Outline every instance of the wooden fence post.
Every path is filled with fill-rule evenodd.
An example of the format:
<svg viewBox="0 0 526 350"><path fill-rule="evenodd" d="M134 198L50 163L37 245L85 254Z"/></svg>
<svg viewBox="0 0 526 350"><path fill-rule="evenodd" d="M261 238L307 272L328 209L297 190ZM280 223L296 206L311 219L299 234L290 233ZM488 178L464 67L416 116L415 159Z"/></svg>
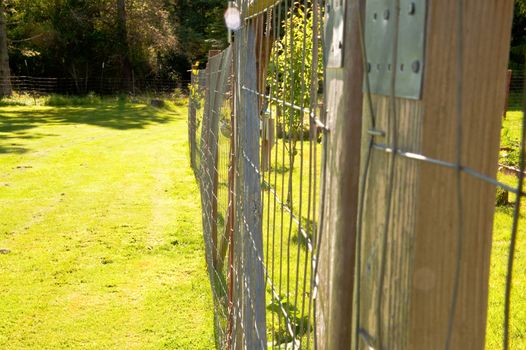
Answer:
<svg viewBox="0 0 526 350"><path fill-rule="evenodd" d="M316 304L318 349L349 349L352 333L351 318L353 310L353 293L359 182L362 111L363 64L359 25L359 12L363 8L364 0L347 0L343 2L345 16L340 19L345 25L345 35L343 43L343 58L341 66L328 66L326 70L325 88L326 124L330 130L324 135L325 160L326 166L322 168L321 200L320 221L321 246L318 267L319 278ZM340 22L327 21L325 32L327 48L340 39L333 37L334 28L344 24ZM333 10L338 1L327 1Z"/></svg>
<svg viewBox="0 0 526 350"><path fill-rule="evenodd" d="M463 42L462 76L458 76L457 17L457 0L427 0L427 21L422 99L417 101L399 98L392 105L389 96L372 95L372 111L377 119L374 129L386 133L370 133L371 110L364 104L362 177L368 169L367 184L364 189L364 207L360 215L363 241L359 249L359 306L358 332L359 350L370 346L376 349L484 349L488 290L488 282L495 194L495 186L465 173L458 175L457 168L427 161L421 157L396 156L391 190L389 184L389 165L393 158L381 145L392 147L394 141L389 116L396 115L398 150L453 164L457 164L457 137L461 129L461 165L493 178L496 174L502 111L513 8L513 0L490 1L462 0ZM461 254L458 296L455 311L451 312L459 246ZM460 97L462 105L460 128L457 122L457 79L463 81ZM364 166L370 142L374 142L369 165ZM452 330L450 346L445 346L450 326ZM381 274L383 257L385 273ZM462 197L460 207L457 195ZM459 234L463 243L459 245Z"/></svg>
<svg viewBox="0 0 526 350"><path fill-rule="evenodd" d="M238 303L240 320L235 322L234 326L242 339L235 338L235 349L255 349L266 348L266 316L265 293L265 279L263 261L263 252L261 190L259 167L260 162L259 145L259 131L258 96L244 89L255 91L257 87L256 42L256 30L254 22L248 22L236 37L236 58L235 69L239 73L236 85L236 106L237 110L236 123L238 142L235 147L237 156L237 169L235 177L236 197L236 211L235 215L236 231L234 235L235 245L236 288L234 297Z"/></svg>
<svg viewBox="0 0 526 350"><path fill-rule="evenodd" d="M208 141L211 148L210 160L211 162L212 179L211 210L212 225L211 229L212 245L212 259L214 268L217 269L218 265L218 237L217 233L218 207L218 163L219 159L218 154L219 150L218 139L219 130L218 129L219 112L216 100L217 100L220 81L219 74L220 61L216 68L215 66L210 73L210 80L208 83L212 90L210 95L214 97L209 107L210 119L210 129L208 133L209 137ZM209 66L213 57L221 54L221 50L209 50ZM215 86L211 86L213 82L215 82ZM212 79L213 74L216 78Z"/></svg>
<svg viewBox="0 0 526 350"><path fill-rule="evenodd" d="M197 121L197 103L201 102L194 99L200 96L199 89L201 88L199 78L199 69L198 64L193 64L191 72L191 94L189 100L189 129L189 134L190 164L195 174L196 170L196 143ZM195 74L197 71L197 75Z"/></svg>
<svg viewBox="0 0 526 350"><path fill-rule="evenodd" d="M234 244L237 244L234 239L235 235L235 222L236 218L235 201L235 171L237 162L236 151L237 130L236 121L236 111L237 109L236 102L235 57L237 51L235 45L232 45L233 54L232 55L232 60L230 89L231 97L230 105L231 111L230 128L231 126L228 178L228 217L226 226L226 230L229 243L228 248L228 299L229 297L228 311L227 350L231 350L234 341L233 334L235 315L235 299L234 283L235 279L234 274Z"/></svg>
<svg viewBox="0 0 526 350"><path fill-rule="evenodd" d="M242 30L235 33L233 44L233 70L234 74L233 87L234 112L232 134L234 139L233 172L234 179L233 186L234 191L233 200L233 242L231 255L232 261L232 310L231 314L233 318L232 325L232 337L231 350L240 350L244 349L243 338L243 324L242 320L243 302L243 272L242 225L241 217L242 217L241 197L242 189L242 158L239 151L241 142L240 129L242 113L242 106L241 97L242 95L241 86L244 63L242 52L246 49L243 45L244 41L244 31Z"/></svg>

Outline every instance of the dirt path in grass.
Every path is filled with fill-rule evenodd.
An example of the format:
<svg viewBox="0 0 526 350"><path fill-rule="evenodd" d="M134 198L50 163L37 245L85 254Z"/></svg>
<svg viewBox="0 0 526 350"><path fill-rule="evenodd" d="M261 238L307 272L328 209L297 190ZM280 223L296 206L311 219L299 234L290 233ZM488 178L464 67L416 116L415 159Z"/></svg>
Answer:
<svg viewBox="0 0 526 350"><path fill-rule="evenodd" d="M141 105L118 106L112 102L94 106L53 108L45 107L0 107L0 248L7 248L11 253L0 255L0 349L213 349L213 315L202 242L198 190L188 165L186 137L186 110L182 107L173 106L159 110Z"/></svg>

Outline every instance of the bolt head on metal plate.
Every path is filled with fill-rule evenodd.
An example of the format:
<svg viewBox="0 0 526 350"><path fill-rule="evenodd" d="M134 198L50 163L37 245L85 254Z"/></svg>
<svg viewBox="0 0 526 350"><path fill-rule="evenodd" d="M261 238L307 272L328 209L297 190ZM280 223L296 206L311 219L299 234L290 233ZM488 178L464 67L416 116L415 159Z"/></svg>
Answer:
<svg viewBox="0 0 526 350"><path fill-rule="evenodd" d="M340 68L343 66L344 38L344 24L345 4L345 0L328 0L326 7L326 16L325 21L326 25L325 32L325 42L327 48L325 54L327 66L329 68Z"/></svg>
<svg viewBox="0 0 526 350"><path fill-rule="evenodd" d="M365 34L365 42L367 58L367 75L371 93L388 96L392 94L391 87L391 80L395 73L395 88L394 95L401 98L416 99L421 99L423 77L425 66L425 43L427 0L399 0L400 5L398 13L398 28L396 28L396 0L367 0L366 5ZM396 36L398 44L396 62L396 67L394 67L393 52L393 45Z"/></svg>

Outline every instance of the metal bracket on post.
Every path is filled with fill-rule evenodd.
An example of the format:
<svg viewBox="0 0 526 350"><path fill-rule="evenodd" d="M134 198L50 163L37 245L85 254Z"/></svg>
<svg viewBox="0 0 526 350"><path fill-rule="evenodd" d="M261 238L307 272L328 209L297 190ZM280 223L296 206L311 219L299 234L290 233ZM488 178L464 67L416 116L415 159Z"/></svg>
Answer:
<svg viewBox="0 0 526 350"><path fill-rule="evenodd" d="M325 57L327 57L327 68L339 68L343 67L344 34L345 2L347 0L328 0L326 7L326 19L325 21L326 25L325 32L326 37L325 42L327 43L326 48Z"/></svg>
<svg viewBox="0 0 526 350"><path fill-rule="evenodd" d="M395 96L397 97L420 100L422 95L422 86L425 63L424 58L425 48L426 16L427 0L400 0L400 9L399 28L395 28L395 0L370 0L366 2L365 36L365 43L367 54L367 70L371 93L382 95L391 95L391 80L394 68L396 71ZM395 30L398 30L397 67L392 66L393 36Z"/></svg>

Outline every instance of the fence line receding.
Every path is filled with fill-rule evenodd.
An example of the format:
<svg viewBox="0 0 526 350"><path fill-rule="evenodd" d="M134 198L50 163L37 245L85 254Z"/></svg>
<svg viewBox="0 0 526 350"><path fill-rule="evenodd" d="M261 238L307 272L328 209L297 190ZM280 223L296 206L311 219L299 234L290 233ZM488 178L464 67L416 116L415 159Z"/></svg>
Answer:
<svg viewBox="0 0 526 350"><path fill-rule="evenodd" d="M524 279L524 242L522 234L524 154L524 115L517 110L522 101L523 71L505 71L506 55L496 36L506 37L508 16L494 17L490 6L474 6L471 12L462 11L462 1L449 3L439 12L433 2L340 0L258 0L236 2L242 16L242 26L226 50L210 52L206 69L193 68L190 90L189 127L190 159L200 187L207 264L213 293L217 349L329 349L343 347L357 349L456 348L460 346L518 348L526 341L522 306L526 306ZM374 21L395 21L390 26L400 33L399 27L408 17L419 13L423 2L431 9L424 18L425 53L417 65L397 61L405 38L371 37ZM331 188L331 183L344 184L350 171L356 173L356 186L347 186L355 211L342 206L337 188ZM397 84L412 72L422 77L421 91L398 97ZM480 57L468 67L464 57L475 57L482 44L494 47L495 58ZM361 126L351 134L359 138L355 144L344 142L347 130L336 129L351 124L350 117ZM499 33L486 30L468 31L464 23L480 25L476 18L502 29ZM348 279L350 291L331 291L335 278ZM331 322L331 309L351 305L348 315L341 311L336 322ZM371 62L370 52L385 49L384 63ZM344 172L338 167L351 158L362 165ZM345 105L359 100L359 114L347 115ZM336 261L352 251L348 271ZM355 235L339 247L341 235ZM332 225L347 212L354 217ZM355 222L357 227L342 227L341 222ZM339 157L345 152L357 152L351 157ZM350 69L349 64L360 63L360 69ZM467 291L475 286L478 292L472 296ZM354 39L353 49L342 48ZM378 86L370 87L373 74ZM508 107L501 124L503 105ZM490 241L493 245L490 272ZM497 206L492 202L497 188ZM499 130L503 122L499 151Z"/></svg>

